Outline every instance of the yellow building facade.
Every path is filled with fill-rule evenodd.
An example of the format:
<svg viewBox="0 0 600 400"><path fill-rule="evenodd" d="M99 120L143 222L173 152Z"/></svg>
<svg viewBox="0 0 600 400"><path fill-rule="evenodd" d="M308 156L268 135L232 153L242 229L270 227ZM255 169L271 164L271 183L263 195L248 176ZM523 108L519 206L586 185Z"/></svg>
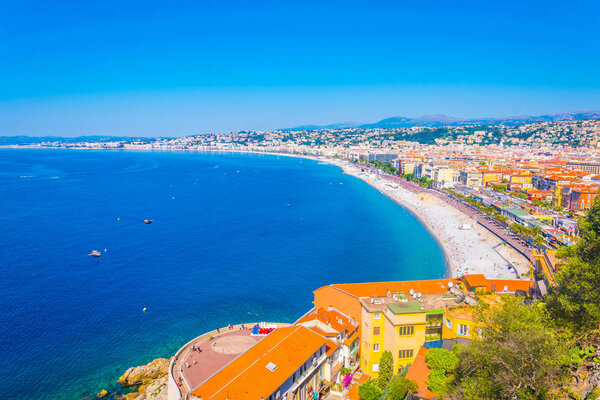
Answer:
<svg viewBox="0 0 600 400"><path fill-rule="evenodd" d="M374 377L378 376L380 359L384 350L389 350L392 354L394 361L394 373L413 362L420 347L426 341L426 312L417 301L388 303L376 298L373 302L361 300L362 307L361 354L360 363L362 370ZM378 300L382 303L377 304Z"/></svg>
<svg viewBox="0 0 600 400"><path fill-rule="evenodd" d="M476 321L475 308L471 306L463 305L459 306L446 307L443 312L442 331L442 335L443 339L460 340L458 339L471 340L475 340L481 337L481 323ZM478 295L479 302L491 307L493 307L500 303L500 296L495 294Z"/></svg>
<svg viewBox="0 0 600 400"><path fill-rule="evenodd" d="M445 339L451 339L456 340L460 338L473 340L477 338L478 332L477 324L475 323L473 313L473 307L458 307L448 308L444 310L443 316L442 337Z"/></svg>
<svg viewBox="0 0 600 400"><path fill-rule="evenodd" d="M524 172L517 174L510 175L510 184L527 188L532 187L532 179L531 172L529 171L524 171Z"/></svg>
<svg viewBox="0 0 600 400"><path fill-rule="evenodd" d="M500 172L496 171L482 171L482 185L484 186L489 183L497 183L501 181L502 174Z"/></svg>

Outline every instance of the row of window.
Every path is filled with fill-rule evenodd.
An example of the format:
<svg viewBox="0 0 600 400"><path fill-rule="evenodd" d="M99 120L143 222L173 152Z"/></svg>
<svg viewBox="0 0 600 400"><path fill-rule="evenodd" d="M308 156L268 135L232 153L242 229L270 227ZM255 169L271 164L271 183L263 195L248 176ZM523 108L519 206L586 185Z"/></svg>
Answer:
<svg viewBox="0 0 600 400"><path fill-rule="evenodd" d="M401 326L399 329L399 335L402 336L410 336L414 335L414 326Z"/></svg>
<svg viewBox="0 0 600 400"><path fill-rule="evenodd" d="M399 336L410 336L414 335L414 326L401 326L399 329ZM381 328L379 327L374 327L373 330L373 335L379 335L381 332Z"/></svg>
<svg viewBox="0 0 600 400"><path fill-rule="evenodd" d="M412 358L414 353L414 350L412 349L408 350L400 350L399 353L399 358Z"/></svg>

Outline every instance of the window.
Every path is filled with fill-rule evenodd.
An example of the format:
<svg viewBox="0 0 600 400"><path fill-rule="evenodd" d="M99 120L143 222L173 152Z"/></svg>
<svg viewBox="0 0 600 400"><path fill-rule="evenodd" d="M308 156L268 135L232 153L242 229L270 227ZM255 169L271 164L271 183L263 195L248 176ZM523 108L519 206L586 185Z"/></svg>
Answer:
<svg viewBox="0 0 600 400"><path fill-rule="evenodd" d="M470 327L468 325L458 324L457 329L457 334L463 336L469 336Z"/></svg>
<svg viewBox="0 0 600 400"><path fill-rule="evenodd" d="M402 336L410 336L414 335L414 326L401 326L399 329L399 335Z"/></svg>
<svg viewBox="0 0 600 400"><path fill-rule="evenodd" d="M380 345L376 343L376 344L373 345L373 352L379 352L380 346Z"/></svg>
<svg viewBox="0 0 600 400"><path fill-rule="evenodd" d="M451 330L452 330L452 321L448 319L444 316L443 318L443 322L446 327Z"/></svg>
<svg viewBox="0 0 600 400"><path fill-rule="evenodd" d="M379 320L380 318L380 314L379 312L375 312L373 316L373 317L375 320Z"/></svg>
<svg viewBox="0 0 600 400"><path fill-rule="evenodd" d="M411 349L409 350L400 350L399 353L399 358L403 359L408 358L412 358L413 356L413 350Z"/></svg>
<svg viewBox="0 0 600 400"><path fill-rule="evenodd" d="M378 372L379 368L379 364L372 364L372 372Z"/></svg>
<svg viewBox="0 0 600 400"><path fill-rule="evenodd" d="M373 334L375 335L379 335L380 333L380 327L374 327L373 330Z"/></svg>

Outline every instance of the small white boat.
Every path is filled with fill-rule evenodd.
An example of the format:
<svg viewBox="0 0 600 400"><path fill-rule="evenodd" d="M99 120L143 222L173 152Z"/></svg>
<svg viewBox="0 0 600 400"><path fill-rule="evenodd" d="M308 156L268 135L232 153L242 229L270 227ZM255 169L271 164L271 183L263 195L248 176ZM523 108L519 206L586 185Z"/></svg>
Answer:
<svg viewBox="0 0 600 400"><path fill-rule="evenodd" d="M95 258L100 257L101 253L99 251L95 250L92 250L94 251L90 251L92 252L88 254L88 256L97 257Z"/></svg>

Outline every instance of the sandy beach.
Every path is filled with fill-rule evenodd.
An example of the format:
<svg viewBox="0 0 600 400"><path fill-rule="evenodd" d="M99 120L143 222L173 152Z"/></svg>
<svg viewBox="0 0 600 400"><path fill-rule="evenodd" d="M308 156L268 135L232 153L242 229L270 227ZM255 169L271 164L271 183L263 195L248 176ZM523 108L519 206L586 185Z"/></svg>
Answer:
<svg viewBox="0 0 600 400"><path fill-rule="evenodd" d="M487 278L508 279L518 278L515 270L522 276L526 276L531 268L529 260L495 235L477 223L470 217L435 196L428 195L421 198L416 194L404 188L370 173L362 171L360 167L347 161L327 157L275 152L228 150L218 150L220 152L268 154L278 156L310 159L338 166L346 173L364 181L415 215L436 239L444 251L449 268L448 275L452 277L457 277L467 274L484 274ZM197 150L179 150L183 151L199 151ZM171 149L164 151L178 151Z"/></svg>
<svg viewBox="0 0 600 400"><path fill-rule="evenodd" d="M513 266L521 275L526 275L529 270L529 260L486 229L479 225L471 218L450 205L431 195L426 195L421 198L416 194L406 189L384 180L373 174L362 172L360 168L355 165L345 161L322 158L314 158L338 166L346 173L361 179L381 192L411 212L420 220L438 241L443 249L447 259L449 268L449 273L453 278L467 274L484 274L487 278L506 279L513 279L517 278L515 270L508 267Z"/></svg>

